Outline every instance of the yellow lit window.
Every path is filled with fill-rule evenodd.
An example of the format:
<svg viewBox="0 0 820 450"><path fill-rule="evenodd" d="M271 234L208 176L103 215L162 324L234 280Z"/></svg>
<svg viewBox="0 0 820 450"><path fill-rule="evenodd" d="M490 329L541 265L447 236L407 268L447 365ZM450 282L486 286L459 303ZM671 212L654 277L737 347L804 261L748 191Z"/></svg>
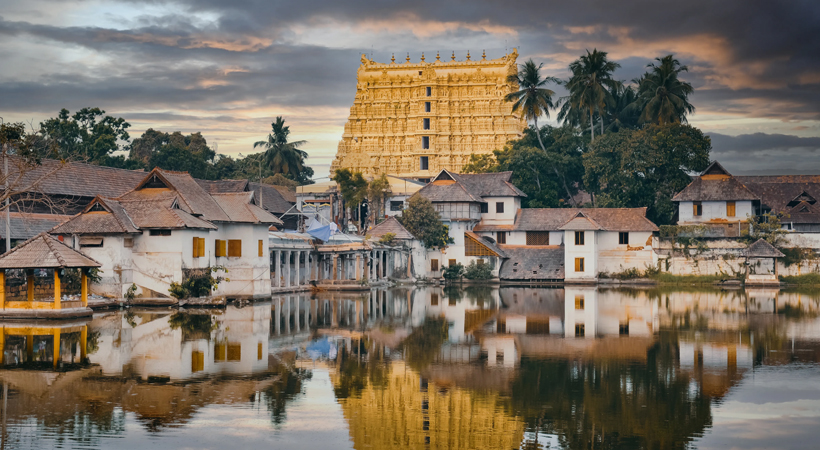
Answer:
<svg viewBox="0 0 820 450"><path fill-rule="evenodd" d="M227 256L227 248L226 241L224 240L216 240L215 243L215 256L218 257L223 257Z"/></svg>
<svg viewBox="0 0 820 450"><path fill-rule="evenodd" d="M693 205L693 215L696 216L702 216L702 206L701 202L694 202Z"/></svg>
<svg viewBox="0 0 820 450"><path fill-rule="evenodd" d="M257 354L258 360L262 360L263 358L263 346L262 342L259 342L258 345L257 350Z"/></svg>
<svg viewBox="0 0 820 450"><path fill-rule="evenodd" d="M228 257L242 257L242 251L241 240L228 240Z"/></svg>
<svg viewBox="0 0 820 450"><path fill-rule="evenodd" d="M226 348L225 344L216 344L214 348L214 360L215 362L220 361L226 361Z"/></svg>
<svg viewBox="0 0 820 450"><path fill-rule="evenodd" d="M575 309L578 310L584 310L584 297L582 296L576 296L575 299Z"/></svg>
<svg viewBox="0 0 820 450"><path fill-rule="evenodd" d="M264 251L264 242L263 240L259 240L258 243L258 256L261 257L265 256Z"/></svg>
<svg viewBox="0 0 820 450"><path fill-rule="evenodd" d="M227 344L227 361L241 361L241 344Z"/></svg>
<svg viewBox="0 0 820 450"><path fill-rule="evenodd" d="M191 363L191 371L195 372L204 371L204 353L200 351L192 351L191 358L192 356Z"/></svg>
<svg viewBox="0 0 820 450"><path fill-rule="evenodd" d="M727 217L735 217L736 213L736 203L733 201L728 201L726 205L727 213Z"/></svg>
<svg viewBox="0 0 820 450"><path fill-rule="evenodd" d="M584 258L575 258L575 271L578 272L584 272Z"/></svg>
<svg viewBox="0 0 820 450"><path fill-rule="evenodd" d="M193 237L192 253L194 258L205 257L205 238Z"/></svg>
<svg viewBox="0 0 820 450"><path fill-rule="evenodd" d="M576 231L575 234L575 245L580 245L578 246L584 245L584 241L585 233L582 231Z"/></svg>

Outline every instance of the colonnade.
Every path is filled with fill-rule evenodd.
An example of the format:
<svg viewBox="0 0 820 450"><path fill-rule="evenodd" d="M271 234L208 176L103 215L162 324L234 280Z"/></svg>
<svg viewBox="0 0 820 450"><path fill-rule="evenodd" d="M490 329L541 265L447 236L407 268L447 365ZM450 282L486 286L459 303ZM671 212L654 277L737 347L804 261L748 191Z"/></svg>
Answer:
<svg viewBox="0 0 820 450"><path fill-rule="evenodd" d="M391 266L396 262L391 250L379 249L371 249L340 251L312 251L308 249L273 249L271 253L271 285L274 290L285 290L296 289L310 285L312 280L320 284L326 281L330 284L347 281L362 281L366 278L371 283L384 281L392 274Z"/></svg>

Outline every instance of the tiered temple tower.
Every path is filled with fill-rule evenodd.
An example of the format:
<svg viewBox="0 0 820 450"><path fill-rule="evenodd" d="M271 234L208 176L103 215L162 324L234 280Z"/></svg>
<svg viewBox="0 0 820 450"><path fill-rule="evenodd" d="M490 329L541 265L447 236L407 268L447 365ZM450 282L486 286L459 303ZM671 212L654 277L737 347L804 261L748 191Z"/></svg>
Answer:
<svg viewBox="0 0 820 450"><path fill-rule="evenodd" d="M472 154L487 154L502 148L508 140L520 138L527 123L517 114L512 114L512 104L504 100L505 95L518 88L506 82L508 75L516 73L517 50L498 59L487 60L484 54L480 60L472 61L468 52L466 61L455 61L455 54L445 63L438 54L433 62L426 62L423 54L420 62L411 64L409 54L405 63L377 63L362 55L358 71L356 96L335 158L331 166L331 173L340 168L348 168L368 176L384 173L425 180L444 169L460 172Z"/></svg>

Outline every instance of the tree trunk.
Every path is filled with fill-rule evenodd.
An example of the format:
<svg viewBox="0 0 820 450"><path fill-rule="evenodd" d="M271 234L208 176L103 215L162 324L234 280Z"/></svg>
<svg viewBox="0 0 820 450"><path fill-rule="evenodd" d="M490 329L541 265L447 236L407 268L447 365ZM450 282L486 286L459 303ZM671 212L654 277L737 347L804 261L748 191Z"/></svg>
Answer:
<svg viewBox="0 0 820 450"><path fill-rule="evenodd" d="M601 136L603 136L604 132L604 116L602 111L601 113Z"/></svg>
<svg viewBox="0 0 820 450"><path fill-rule="evenodd" d="M594 109L590 108L590 118L591 138L591 142L595 141L594 140L594 127L593 114L593 110Z"/></svg>
<svg viewBox="0 0 820 450"><path fill-rule="evenodd" d="M557 177L561 180L566 192L568 202L574 207L576 206L569 189L567 185L564 177L558 172L554 164L553 169ZM544 146L540 135L540 131L537 125L537 117L534 121L537 137L542 150L547 156L548 154Z"/></svg>

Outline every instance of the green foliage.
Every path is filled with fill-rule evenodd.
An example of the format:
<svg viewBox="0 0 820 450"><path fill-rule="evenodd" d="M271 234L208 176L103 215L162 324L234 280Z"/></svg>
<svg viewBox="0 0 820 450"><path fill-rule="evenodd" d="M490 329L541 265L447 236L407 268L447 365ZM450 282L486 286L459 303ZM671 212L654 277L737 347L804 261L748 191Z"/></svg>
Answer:
<svg viewBox="0 0 820 450"><path fill-rule="evenodd" d="M778 248L785 256L779 259L779 262L783 263L786 268L792 265L798 265L806 261L812 261L818 258L814 250L810 248L805 248L796 247L792 248Z"/></svg>
<svg viewBox="0 0 820 450"><path fill-rule="evenodd" d="M366 198L368 183L360 172L353 172L346 168L336 170L331 179L337 183L342 197L349 208L356 208Z"/></svg>
<svg viewBox="0 0 820 450"><path fill-rule="evenodd" d="M459 263L456 263L445 268L442 273L443 278L450 281L460 279L464 274L465 269L463 265Z"/></svg>
<svg viewBox="0 0 820 450"><path fill-rule="evenodd" d="M695 108L687 99L695 91L690 83L679 80L678 76L681 72L688 71L688 67L680 64L671 54L661 58L656 58L657 65L653 63L648 66L650 70L640 79L638 96L636 103L641 111L640 122L658 124L687 123L686 115L694 113Z"/></svg>
<svg viewBox="0 0 820 450"><path fill-rule="evenodd" d="M285 120L279 115L271 125L272 131L268 136L266 140L254 142L254 148L261 147L265 149L265 161L270 168L276 173L282 173L297 181L302 181L306 174L304 173L306 168L304 163L309 154L299 148L307 142L303 140L299 141L288 141L290 132L289 127L284 125Z"/></svg>
<svg viewBox="0 0 820 450"><path fill-rule="evenodd" d="M519 72L508 76L507 82L518 87L518 91L509 94L504 98L508 102L513 102L512 109L514 113L520 111L525 119L534 123L536 129L538 128L537 121L539 117L544 116L549 117L549 110L554 107L552 97L555 93L551 90L544 87L550 82L558 84L558 80L552 77L541 77L540 72L543 64L536 65L531 59L520 66Z"/></svg>
<svg viewBox="0 0 820 450"><path fill-rule="evenodd" d="M22 158L24 163L24 168L32 169L41 163L42 158L60 158L59 149L55 140L49 139L39 132L29 132L23 122L16 123L0 123L0 154L11 154L16 155Z"/></svg>
<svg viewBox="0 0 820 450"><path fill-rule="evenodd" d="M215 178L212 169L215 161L216 153L208 146L204 137L199 133L195 133L185 136L178 132L170 134L158 149L150 154L146 168L150 170L156 167L169 170L188 172L192 177L204 179Z"/></svg>
<svg viewBox="0 0 820 450"><path fill-rule="evenodd" d="M570 64L569 68L572 75L564 84L569 92L569 96L561 98L561 108L558 117L563 123L583 128L585 122L589 127L592 141L594 141L595 112L601 119L601 132L603 133L604 124L603 119L607 107L615 104L612 92L618 90L621 83L612 78L613 73L620 65L607 59L607 52L602 52L595 49Z"/></svg>
<svg viewBox="0 0 820 450"><path fill-rule="evenodd" d="M792 276L779 276L780 281L791 284L800 285L811 285L820 286L820 273L810 273L806 274Z"/></svg>
<svg viewBox="0 0 820 450"><path fill-rule="evenodd" d="M438 213L429 200L419 195L415 195L409 201L408 208L403 211L402 215L397 218L402 225L417 239L421 241L426 248L442 248L454 242L449 235L449 227L443 224Z"/></svg>
<svg viewBox="0 0 820 450"><path fill-rule="evenodd" d="M383 217L384 213L384 207L386 198L390 196L392 192L390 184L385 174L382 174L368 183L366 192L369 209L369 222L374 226L376 217Z"/></svg>
<svg viewBox="0 0 820 450"><path fill-rule="evenodd" d="M485 280L493 278L492 271L491 267L487 264L478 264L473 260L466 268L464 271L464 277L470 280Z"/></svg>
<svg viewBox="0 0 820 450"><path fill-rule="evenodd" d="M442 317L427 317L422 325L414 330L401 344L401 349L404 353L404 358L408 365L419 373L431 365L441 350L441 345L447 340L448 334L448 325L446 320Z"/></svg>
<svg viewBox="0 0 820 450"><path fill-rule="evenodd" d="M387 233L386 233L380 238L378 242L381 244L386 245L392 245L394 241L396 236L395 233L391 233L389 232Z"/></svg>
<svg viewBox="0 0 820 450"><path fill-rule="evenodd" d="M497 171L498 164L493 154L476 154L474 153L470 155L470 160L462 169L462 173L488 173Z"/></svg>
<svg viewBox="0 0 820 450"><path fill-rule="evenodd" d="M133 301L136 297L137 286L133 283L132 284L127 290L124 296L124 298L128 300L129 301Z"/></svg>
<svg viewBox="0 0 820 450"><path fill-rule="evenodd" d="M98 108L91 108L87 107L81 109L72 115L67 109L62 109L56 118L52 118L40 123L40 130L43 135L54 142L58 147L61 158L85 160L94 163L99 163L103 161L114 152L125 149L130 137L127 130L131 125L123 119L105 115L105 111Z"/></svg>
<svg viewBox="0 0 820 450"><path fill-rule="evenodd" d="M597 206L610 207L647 207L647 217L657 224L670 224L674 218L675 208L671 200L673 196L687 186L691 181L689 173L703 171L708 164L712 141L698 129L687 125L674 124L665 126L651 125L639 130L624 129L616 133L608 133L594 142L582 159L585 168L584 183L587 189L597 197Z"/></svg>
<svg viewBox="0 0 820 450"><path fill-rule="evenodd" d="M211 332L217 329L218 325L214 319L210 314L198 314L182 312L178 312L171 315L168 321L169 325L172 330L181 329L183 333L183 340L196 339L209 339Z"/></svg>
<svg viewBox="0 0 820 450"><path fill-rule="evenodd" d="M261 180L261 183L278 186L282 186L286 187L292 191L301 184L294 180L292 180L280 173L274 174L276 175L266 177Z"/></svg>
<svg viewBox="0 0 820 450"><path fill-rule="evenodd" d="M777 247L781 245L785 242L784 236L786 232L782 227L780 216L774 213L766 213L753 216L747 219L749 226L749 231L747 237L748 242L754 242L760 239L763 239L772 245Z"/></svg>
<svg viewBox="0 0 820 450"><path fill-rule="evenodd" d="M194 297L209 296L213 290L217 288L220 282L227 279L220 277L214 277L213 274L220 270L227 273L227 269L222 266L212 266L207 275L199 277L190 277L186 279L181 283L172 282L169 288L169 292L171 296L179 300Z"/></svg>

